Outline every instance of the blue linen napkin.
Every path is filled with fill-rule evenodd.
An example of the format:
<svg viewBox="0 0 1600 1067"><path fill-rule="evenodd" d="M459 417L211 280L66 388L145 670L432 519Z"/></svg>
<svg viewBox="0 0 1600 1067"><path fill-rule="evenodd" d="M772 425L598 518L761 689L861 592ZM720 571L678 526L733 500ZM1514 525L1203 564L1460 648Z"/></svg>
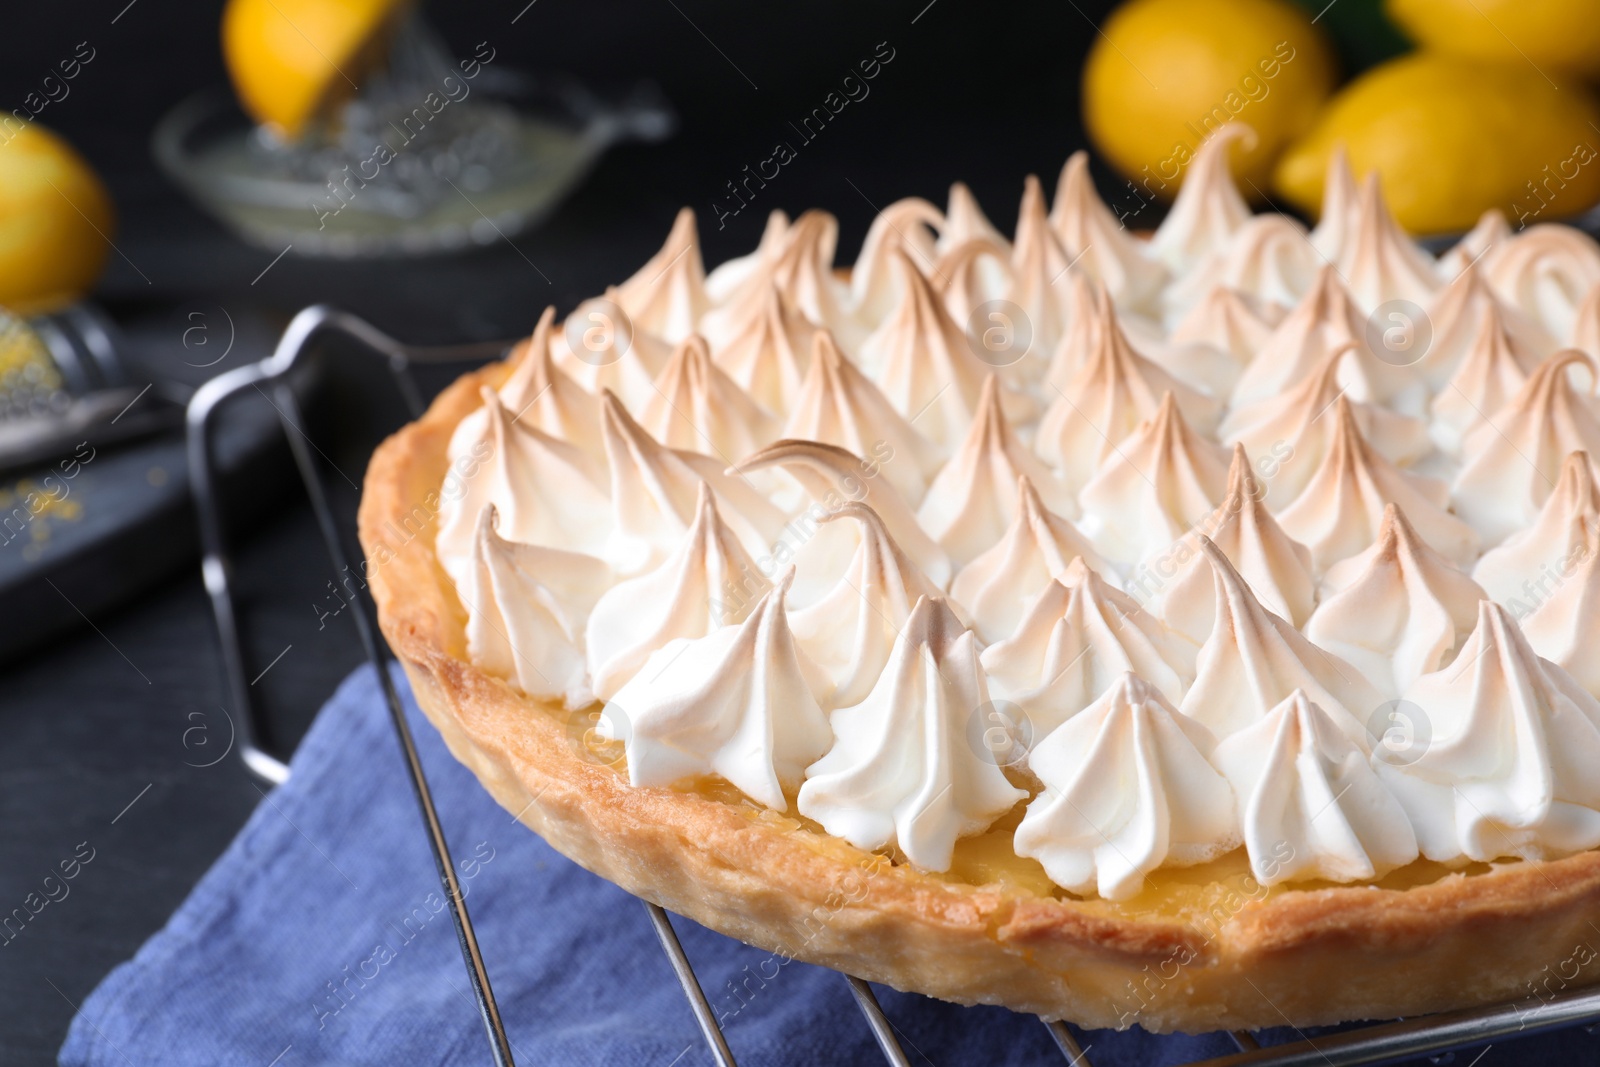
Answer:
<svg viewBox="0 0 1600 1067"><path fill-rule="evenodd" d="M290 781L270 794L165 927L97 987L73 1022L59 1060L68 1067L241 1064L278 1067L318 1064L482 1065L490 1062L488 1048L375 673L364 667L347 678L319 715L294 758ZM690 1067L712 1062L640 902L562 857L493 802L421 715L398 668L397 679L458 868L518 1064ZM741 1064L875 1064L883 1062L841 976L829 970L781 959L678 918L676 926ZM997 1008L968 1009L878 987L881 1001L913 1064L1062 1064L1040 1022ZM1089 1057L1097 1066L1180 1064L1234 1050L1225 1036L1159 1037L1136 1031L1085 1033ZM1594 1054L1597 1039L1579 1031L1502 1046L1491 1065Z"/></svg>

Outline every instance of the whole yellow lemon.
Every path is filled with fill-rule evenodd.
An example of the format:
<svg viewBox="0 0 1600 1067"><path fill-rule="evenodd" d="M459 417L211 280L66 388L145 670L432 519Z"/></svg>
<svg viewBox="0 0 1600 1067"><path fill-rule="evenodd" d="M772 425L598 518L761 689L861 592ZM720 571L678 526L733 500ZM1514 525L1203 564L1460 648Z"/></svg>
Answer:
<svg viewBox="0 0 1600 1067"><path fill-rule="evenodd" d="M1377 170L1386 200L1399 222L1414 233L1442 233L1470 228L1485 210L1498 207L1511 222L1549 221L1579 213L1600 198L1600 106L1592 94L1572 80L1558 92L1528 63L1490 64L1431 53L1415 53L1375 67L1348 85L1333 98L1304 137L1287 149L1274 174L1275 187L1293 204L1314 215L1320 208L1326 165L1336 143L1345 143L1355 174Z"/></svg>
<svg viewBox="0 0 1600 1067"><path fill-rule="evenodd" d="M401 14L410 9L410 0L229 0L222 19L223 55L241 105L258 122L289 138L299 136L309 121L355 93L372 67L381 61L388 34Z"/></svg>
<svg viewBox="0 0 1600 1067"><path fill-rule="evenodd" d="M95 172L70 145L35 122L24 125L13 121L0 125L0 304L24 315L51 310L77 299L92 286L104 265L115 224L111 200Z"/></svg>
<svg viewBox="0 0 1600 1067"><path fill-rule="evenodd" d="M1385 0L1385 11L1409 38L1430 50L1483 60L1528 63L1554 76L1565 70L1590 75L1600 74L1600 14L1592 0Z"/></svg>
<svg viewBox="0 0 1600 1067"><path fill-rule="evenodd" d="M1236 147L1231 159L1234 175L1263 193L1272 165L1282 148L1309 123L1333 86L1334 63L1327 43L1302 10L1283 0L1132 0L1115 11L1090 51L1083 73L1084 120L1090 135L1107 160L1147 191L1168 198L1175 195L1193 150L1220 126L1235 120L1249 125L1257 135L1253 145Z"/></svg>

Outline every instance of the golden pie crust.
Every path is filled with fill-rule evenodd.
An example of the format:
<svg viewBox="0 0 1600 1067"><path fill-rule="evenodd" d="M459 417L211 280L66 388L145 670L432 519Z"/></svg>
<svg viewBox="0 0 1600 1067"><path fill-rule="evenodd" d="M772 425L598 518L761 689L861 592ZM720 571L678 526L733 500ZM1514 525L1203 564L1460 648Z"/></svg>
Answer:
<svg viewBox="0 0 1600 1067"><path fill-rule="evenodd" d="M1460 873L1420 862L1377 885L1261 888L1239 861L1152 876L1153 886L1129 903L1076 899L1029 877L996 877L978 885L920 871L833 839L797 817L766 811L725 788L633 788L612 752L583 740L584 715L529 698L467 661L464 611L434 555L437 493L447 469L446 444L458 420L479 406L480 385L498 385L510 368L501 362L462 377L423 416L381 444L367 472L358 525L382 628L411 681L418 702L450 747L500 804L567 857L632 893L765 950L953 1002L994 1004L1094 1028L1138 1025L1155 1032L1317 1025L1521 1000L1533 1014L1551 994L1600 980L1600 851L1547 862L1479 865Z"/></svg>

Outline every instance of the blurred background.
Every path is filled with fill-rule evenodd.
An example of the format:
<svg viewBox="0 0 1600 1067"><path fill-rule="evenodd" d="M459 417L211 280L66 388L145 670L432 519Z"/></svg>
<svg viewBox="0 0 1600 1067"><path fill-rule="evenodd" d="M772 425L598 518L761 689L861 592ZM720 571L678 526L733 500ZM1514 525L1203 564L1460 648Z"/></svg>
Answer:
<svg viewBox="0 0 1600 1067"><path fill-rule="evenodd" d="M335 74L295 69L301 45L273 41L260 4L236 3L226 64L219 0L78 0L12 7L0 36L0 111L30 116L0 129L0 305L84 333L62 309L78 306L115 331L131 419L150 418L133 443L103 445L71 485L0 552L0 910L19 902L81 841L93 845L94 866L64 901L0 947L0 1063L52 1062L76 1003L161 925L263 795L226 747L233 735L211 613L200 580L180 442L163 416L205 377L262 357L297 308L331 302L412 343L480 341L525 335L548 303L560 312L626 277L659 246L681 204L696 209L708 267L755 246L768 210L824 207L841 219L840 263L851 261L877 208L912 194L941 203L952 180L967 181L994 222L1009 231L1026 174L1051 182L1069 153L1089 146L1100 192L1132 229L1153 228L1178 184L1194 124L1219 107L1258 127L1258 148L1234 159L1254 200L1313 218L1332 142L1346 142L1357 172L1377 167L1400 220L1420 234L1461 233L1487 208L1546 221L1579 214L1600 198L1600 167L1587 167L1600 133L1585 66L1600 52L1592 3L1470 0L1363 0L1140 0L1118 14L1111 0L979 5L959 0L754 5L708 0L578 4L547 0L422 5L436 43L395 32L387 4L279 0L319 26L318 6L342 10L362 26ZM197 202L193 158L159 165L151 139L184 103L233 111L233 84L278 144L315 131L397 40L422 72L440 53L484 61L481 89L607 126L616 137L536 226L468 222L444 236L445 252L417 257L259 231L247 241ZM361 656L351 625L329 597L331 574L268 411L238 414L229 506L251 653L276 752L289 753L317 708ZM344 360L307 387L308 416L347 515L372 444L403 417L382 369ZM727 187L796 136L792 127L876 55L879 74L736 215ZM0 504L25 499L41 476L20 463L0 474ZM1410 36L1474 56L1411 56ZM0 362L32 358L0 329ZM27 199L44 179L71 207ZM1515 32L1477 33L1492 15Z"/></svg>

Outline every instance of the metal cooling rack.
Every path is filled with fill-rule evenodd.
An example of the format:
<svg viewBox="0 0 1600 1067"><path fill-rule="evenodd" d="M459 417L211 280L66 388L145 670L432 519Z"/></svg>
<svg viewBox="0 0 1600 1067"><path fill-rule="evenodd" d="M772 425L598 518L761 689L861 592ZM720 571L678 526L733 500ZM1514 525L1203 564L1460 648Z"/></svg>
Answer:
<svg viewBox="0 0 1600 1067"><path fill-rule="evenodd" d="M505 354L509 342L426 348L399 343L353 315L319 304L297 313L269 358L216 377L197 390L187 411L188 458L203 547L202 574L217 622L223 661L233 701L241 711L240 753L248 770L269 783L281 783L289 776L289 765L263 747L264 723L250 687L232 589L233 568L224 528L210 431L219 411L245 391L257 391L276 406L335 573L344 574L347 557L289 378L321 333L340 333L384 358L413 417L422 415L425 402L410 369L414 364L483 361ZM1486 1043L1600 1021L1600 989L1557 995L1530 1013L1516 1003L1397 1021L1310 1038L1264 1047L1250 1031L1231 1032L1238 1053L1194 1063L1191 1067L1354 1067L1427 1055L1436 1056ZM495 1065L512 1067L514 1060L428 783L388 667L391 655L379 636L374 605L363 590L357 593L356 627L365 655L378 673L452 918ZM734 1067L736 1060L665 909L640 901L681 985L711 1055L720 1067ZM911 1067L894 1029L867 981L842 974L888 1065ZM1068 1065L1091 1067L1073 1030L1062 1022L1041 1020Z"/></svg>

